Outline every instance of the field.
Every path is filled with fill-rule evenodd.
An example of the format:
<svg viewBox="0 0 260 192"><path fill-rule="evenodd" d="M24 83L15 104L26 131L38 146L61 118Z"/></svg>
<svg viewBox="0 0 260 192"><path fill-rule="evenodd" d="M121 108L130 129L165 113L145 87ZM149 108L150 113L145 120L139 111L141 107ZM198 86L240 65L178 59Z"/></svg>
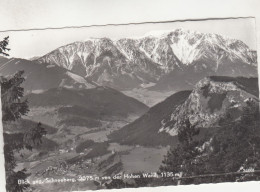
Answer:
<svg viewBox="0 0 260 192"><path fill-rule="evenodd" d="M147 89L141 88L137 88L129 91L123 91L124 94L128 96L132 97L136 99L150 107L151 107L158 103L162 101L174 93L174 91L165 92L161 92L153 91Z"/></svg>

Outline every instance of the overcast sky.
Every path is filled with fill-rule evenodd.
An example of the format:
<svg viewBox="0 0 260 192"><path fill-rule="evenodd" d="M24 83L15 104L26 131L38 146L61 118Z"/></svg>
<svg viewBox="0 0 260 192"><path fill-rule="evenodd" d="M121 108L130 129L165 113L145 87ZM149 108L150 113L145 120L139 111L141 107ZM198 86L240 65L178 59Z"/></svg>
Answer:
<svg viewBox="0 0 260 192"><path fill-rule="evenodd" d="M4 32L0 33L0 38L9 35L10 39L10 45L11 51L9 52L11 57L28 58L36 56L41 56L63 45L77 41L82 41L92 37L96 38L103 37L108 37L112 39L117 39L127 37L137 37L142 36L152 31L163 30L173 30L178 28L182 28L185 30L194 30L205 33L215 33L223 35L230 38L242 40L244 42L252 49L256 49L255 19L251 18L247 19L238 19L218 20L196 21L177 22L165 23L129 25L109 26L104 26L80 28L38 30L26 31Z"/></svg>

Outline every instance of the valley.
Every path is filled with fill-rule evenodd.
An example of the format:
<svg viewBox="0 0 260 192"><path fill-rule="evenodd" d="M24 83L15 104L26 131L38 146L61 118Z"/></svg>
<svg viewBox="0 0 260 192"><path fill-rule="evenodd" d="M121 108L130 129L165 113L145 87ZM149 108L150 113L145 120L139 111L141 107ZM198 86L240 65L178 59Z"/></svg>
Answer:
<svg viewBox="0 0 260 192"><path fill-rule="evenodd" d="M111 143L108 137L111 133L120 129L135 120L141 115L147 111L148 107L134 99L128 97L109 88L100 87L95 89L76 91L65 88L51 89L41 93L34 93L26 95L30 108L30 112L19 122L13 126L4 126L13 132L18 130L21 125L24 127L25 122L31 126L41 122L44 128L49 126L49 132L44 136L42 144L31 151L27 150L23 150L15 154L18 164L17 169L21 169L25 168L30 170L31 175L28 179L32 181L39 180L46 178L60 178L65 177L78 178L82 175L110 176L122 172L130 172L134 165L136 170L148 171L152 166L154 171L158 169L163 158L167 151L165 147L153 148L131 145L121 145L117 143ZM88 180L87 184L83 182L81 190L90 189L97 189L99 186ZM56 188L55 184L51 184L44 186L35 184L34 186L44 191L50 188ZM113 97L116 97L115 102L113 105ZM78 187L78 181L77 184L71 186ZM56 96L60 99L55 100ZM109 112L106 110L114 110ZM120 101L123 101L119 106ZM93 93L95 97L91 96Z"/></svg>
<svg viewBox="0 0 260 192"><path fill-rule="evenodd" d="M174 164L180 159L184 162L194 154L192 150L196 151L197 156L191 160L190 166L196 164L196 160L201 158L202 162L214 152L213 146L217 146L221 155L227 152L223 149L229 145L225 143L219 147L211 138L215 138L221 141L215 133L228 132L233 140L232 131L239 127L238 122L258 122L256 114L254 121L246 116L251 111L246 107L259 106L259 93L256 52L252 50L243 42L216 34L180 29L176 29L166 32L150 33L138 38L125 38L114 40L106 37L102 38L90 38L84 41L74 42L57 48L44 55L29 60L17 58L0 57L0 74L4 77L3 90L11 90L2 96L2 100L6 100L4 111L9 116L14 115L14 121L3 122L5 140L15 145L21 141L25 143L22 147L13 150L15 162L14 171L27 170L29 174L27 178L31 183L31 189L36 192L72 190L90 190L107 188L115 182L131 186L140 185L133 179L112 179L113 176L121 176L125 173L134 174L157 172L162 169L162 164ZM40 141L27 141L35 128L42 133L34 132L36 138L40 137ZM14 96L11 91L17 93L19 97L14 105L8 100ZM226 121L231 122L237 126L230 131L226 129ZM12 78L19 70L22 75L17 84ZM20 106L23 102L23 113L17 113L16 105ZM50 181L66 179L63 183ZM167 156L177 160L168 162ZM180 173L170 166L173 172ZM15 87L20 81L21 87ZM14 135L17 141L10 139ZM154 185L158 185L157 180Z"/></svg>
<svg viewBox="0 0 260 192"><path fill-rule="evenodd" d="M82 180L71 185L81 190L90 189L97 189L106 183L111 181L110 176L125 173L146 173L158 171L165 156L172 146L176 146L179 142L176 134L181 127L185 126L184 120L190 118L190 122L198 125L201 133L195 137L198 141L214 131L213 126L217 127L222 111L232 110L235 115L231 118L237 118L240 114L246 98L258 101L257 78L237 78L212 76L201 80L192 91L181 91L174 94L150 108L137 101L120 94L111 95L125 97L123 101L130 99L131 105L115 105L114 111L105 115L97 115L101 104L103 112L107 111L104 107L105 99L98 98L110 94L111 89L102 88L97 91L92 90L76 91L78 99L73 101L75 91L61 88L40 93L27 95L30 107L30 111L24 120L20 123L27 122L27 124L40 122L49 130L40 146L31 151L23 150L16 154L18 169L30 169L31 175L31 181L47 178L73 178L79 179L82 175L108 178L99 182ZM96 94L95 101L95 107L90 103L85 101L89 91ZM20 122L14 126L6 126L7 130L17 131ZM40 183L34 186L45 191L47 185L43 188ZM223 99L217 99L216 94L223 94ZM56 184L49 184L49 188L56 188ZM55 101L56 95L59 95L59 100ZM116 111L121 111L122 106L125 113ZM110 97L109 102L114 101ZM211 121L204 121L211 118ZM83 95L84 100L80 99ZM200 112L195 110L204 110Z"/></svg>

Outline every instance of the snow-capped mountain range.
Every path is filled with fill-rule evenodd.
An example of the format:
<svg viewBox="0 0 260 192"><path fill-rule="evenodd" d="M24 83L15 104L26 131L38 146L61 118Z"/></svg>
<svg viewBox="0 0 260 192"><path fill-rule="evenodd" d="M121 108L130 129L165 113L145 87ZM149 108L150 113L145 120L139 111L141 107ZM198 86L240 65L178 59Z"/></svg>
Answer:
<svg viewBox="0 0 260 192"><path fill-rule="evenodd" d="M61 47L35 60L40 63L46 63L58 65L101 85L107 85L122 90L140 87L140 85L160 82L166 76L177 71L187 72L188 73L193 72L196 77L191 81L197 81L206 76L211 75L220 75L237 76L241 75L250 76L257 76L256 65L257 67L256 53L249 48L246 44L239 40L232 39L215 34L208 34L192 31L180 29L168 31L151 32L139 38L125 38L116 40L112 40L108 38L93 38L80 42L75 42ZM172 85L165 87L175 87Z"/></svg>

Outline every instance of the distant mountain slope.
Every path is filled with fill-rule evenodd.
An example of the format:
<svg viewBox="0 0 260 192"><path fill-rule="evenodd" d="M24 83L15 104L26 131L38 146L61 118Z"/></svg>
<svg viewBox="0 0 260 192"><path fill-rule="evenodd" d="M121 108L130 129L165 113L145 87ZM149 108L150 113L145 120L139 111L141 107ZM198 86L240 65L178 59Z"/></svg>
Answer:
<svg viewBox="0 0 260 192"><path fill-rule="evenodd" d="M238 61L234 63L230 61L226 60L216 69L208 66L212 64L215 65L215 63L208 60L206 61L197 61L192 65L185 66L181 69L177 69L163 76L159 80L153 87L149 87L148 89L154 91L173 90L177 90L190 89L200 80L207 76L228 76L235 77L239 76L252 77L257 77L257 68L249 65L243 62Z"/></svg>
<svg viewBox="0 0 260 192"><path fill-rule="evenodd" d="M99 84L109 86L121 90L125 90L140 87L147 84L153 83L157 83L154 87L155 90L184 90L193 86L196 82L205 77L211 75L240 76L257 76L257 67L256 52L249 49L247 45L241 41L227 38L216 34L207 34L180 29L156 33L151 33L139 38L125 38L114 41L108 38L92 39L63 46L35 60L40 63L47 63L60 66ZM180 73L187 77L191 74L190 81L183 81L181 87L178 83L184 79L174 75Z"/></svg>
<svg viewBox="0 0 260 192"><path fill-rule="evenodd" d="M148 107L142 103L115 90L107 87L99 87L91 89L74 90L60 87L61 88L54 88L39 94L30 94L25 97L28 98L29 105L33 107L40 106L44 107L63 106L77 106L86 108L86 110L90 110L96 112L102 113L105 115L111 116L115 115L124 116L131 113L139 115L147 111Z"/></svg>
<svg viewBox="0 0 260 192"><path fill-rule="evenodd" d="M25 76L26 80L23 84L26 93L35 92L41 92L48 89L57 87L61 86L71 88L91 88L95 87L95 85L87 81L82 77L78 75L74 74L63 68L59 67L55 65L47 64L41 64L30 61L23 59L10 58L12 59L3 58L5 59L0 59L0 74L4 76L11 76L19 70L25 70Z"/></svg>
<svg viewBox="0 0 260 192"><path fill-rule="evenodd" d="M0 57L0 63L3 63L8 61L8 58L1 56Z"/></svg>
<svg viewBox="0 0 260 192"><path fill-rule="evenodd" d="M258 101L259 93L258 82L258 78L254 78L217 76L214 76L205 78L198 82L192 91L184 91L174 94L162 102L153 107L145 114L133 122L110 135L111 139L121 143L130 144L155 145L163 144L161 145L176 143L177 140L175 136L178 134L178 129L185 125L184 121L187 119L194 125L201 128L206 128L218 126L218 122L224 114L225 115L228 111L231 115L231 118L235 119L240 117L243 107L248 99L252 99Z"/></svg>

